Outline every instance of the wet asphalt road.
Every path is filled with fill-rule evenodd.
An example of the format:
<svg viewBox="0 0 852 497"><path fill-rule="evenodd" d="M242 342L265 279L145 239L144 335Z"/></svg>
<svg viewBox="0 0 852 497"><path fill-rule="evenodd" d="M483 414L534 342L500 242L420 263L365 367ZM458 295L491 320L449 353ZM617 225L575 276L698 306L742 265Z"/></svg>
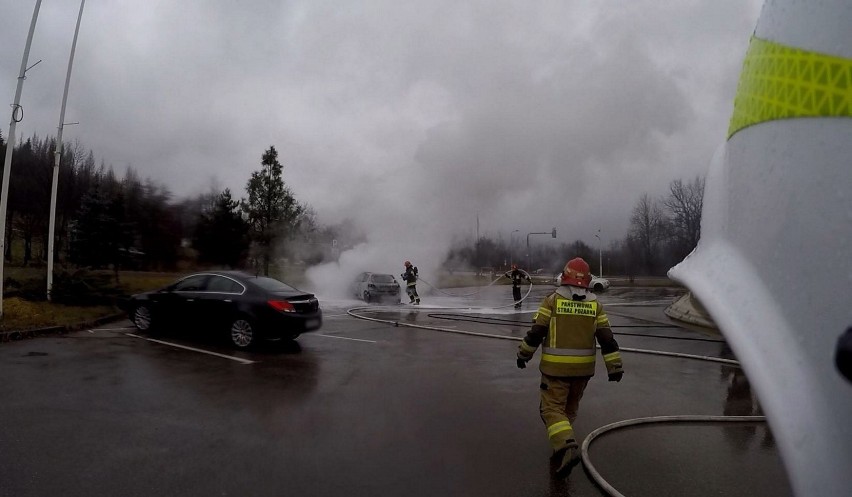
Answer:
<svg viewBox="0 0 852 497"><path fill-rule="evenodd" d="M218 340L193 334L159 337L166 344L135 337L127 321L73 334L0 344L0 496L89 495L221 495L592 496L603 495L579 467L566 480L553 477L546 434L538 415L538 368L516 369L514 357L518 342L399 327L354 319L344 312L357 301L324 301L325 327L292 343L276 343L252 353L236 353ZM774 443L765 425L657 425L625 429L596 439L589 452L598 470L618 491L631 496L685 495L780 496L791 494ZM740 369L707 362L624 352L625 376L621 383L608 383L602 362L583 399L575 428L580 439L603 424L636 417L683 414L743 415L760 413ZM673 326L660 311L672 298L637 294L602 296L621 346L731 357L720 338ZM533 294L523 314L505 309L469 312L458 308L504 304L509 290L505 286L464 300L440 295L425 298L422 308L368 312L369 316L476 332L521 337L527 324L470 321L471 316L528 322L545 288ZM662 336L702 339L676 340Z"/></svg>

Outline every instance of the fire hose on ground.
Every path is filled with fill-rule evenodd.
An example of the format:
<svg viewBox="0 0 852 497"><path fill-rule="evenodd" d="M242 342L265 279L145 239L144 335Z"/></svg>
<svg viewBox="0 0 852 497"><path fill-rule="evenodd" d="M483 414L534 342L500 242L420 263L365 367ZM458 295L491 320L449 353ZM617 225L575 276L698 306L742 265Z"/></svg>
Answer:
<svg viewBox="0 0 852 497"><path fill-rule="evenodd" d="M480 287L474 292L459 295L444 291L436 286L421 278L418 278L418 281L422 282L438 292L448 296L460 298L468 297L476 295L482 292L483 290L492 286L506 276L504 275L500 275L484 287ZM528 278L529 286L526 293L518 301L514 301L510 304L492 307L489 309L498 309L506 307L514 306L521 303L527 299L531 292L534 285L530 276L525 270L518 270ZM468 307L442 307L445 309L468 309L471 307L467 306Z"/></svg>
<svg viewBox="0 0 852 497"><path fill-rule="evenodd" d="M703 415L672 415L637 418L624 420L599 427L586 436L581 445L581 458L585 469L594 482L608 495L614 497L626 497L603 478L592 463L589 454L589 447L595 439L608 432L632 426L665 423L709 423L721 422L732 423L762 423L766 421L765 416L725 416ZM427 330L505 340L519 341L523 338L423 325L365 316L357 313L359 311L376 311L381 309L368 306L349 308L346 313L358 319L417 329ZM739 367L739 361L710 356L633 348L620 348L621 351L712 362ZM646 335L657 338L683 339L681 337L655 336ZM512 320L510 324L524 325L529 324ZM528 296L532 288L532 283L524 298ZM703 339L707 341L722 342L719 340ZM499 306L487 309L494 309L507 306ZM637 334L631 336L647 336ZM494 320L499 318L484 318ZM462 309L471 309L469 306Z"/></svg>

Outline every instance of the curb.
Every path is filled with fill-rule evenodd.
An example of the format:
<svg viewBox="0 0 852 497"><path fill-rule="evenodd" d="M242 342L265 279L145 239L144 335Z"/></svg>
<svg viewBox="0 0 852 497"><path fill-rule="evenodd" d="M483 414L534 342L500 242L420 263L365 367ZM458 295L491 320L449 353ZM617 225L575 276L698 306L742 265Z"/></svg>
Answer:
<svg viewBox="0 0 852 497"><path fill-rule="evenodd" d="M0 332L0 343L21 340L28 338L58 334L62 334L113 322L126 317L128 315L124 312L112 314L91 320L63 326L56 326L23 330L16 330Z"/></svg>

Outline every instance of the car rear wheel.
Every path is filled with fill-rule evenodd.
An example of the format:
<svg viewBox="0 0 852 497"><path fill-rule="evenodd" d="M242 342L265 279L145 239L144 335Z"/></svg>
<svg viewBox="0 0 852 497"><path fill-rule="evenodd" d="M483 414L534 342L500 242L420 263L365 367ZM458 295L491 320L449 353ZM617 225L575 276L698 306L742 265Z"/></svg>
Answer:
<svg viewBox="0 0 852 497"><path fill-rule="evenodd" d="M134 309L133 316L133 322L137 329L142 332L146 332L150 331L153 323L151 310L147 305L141 304Z"/></svg>
<svg viewBox="0 0 852 497"><path fill-rule="evenodd" d="M603 290L604 289L602 284L598 283L596 283L593 288L595 292L602 292Z"/></svg>
<svg viewBox="0 0 852 497"><path fill-rule="evenodd" d="M231 343L236 347L240 349L245 349L251 347L256 344L258 340L257 331L249 320L243 317L241 317L234 320L230 329L230 335Z"/></svg>

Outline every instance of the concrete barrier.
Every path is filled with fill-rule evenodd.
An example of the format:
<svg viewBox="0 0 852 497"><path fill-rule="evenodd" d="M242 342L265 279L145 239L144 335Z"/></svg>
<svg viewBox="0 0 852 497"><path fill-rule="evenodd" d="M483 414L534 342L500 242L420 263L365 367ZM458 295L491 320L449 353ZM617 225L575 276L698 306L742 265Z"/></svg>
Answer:
<svg viewBox="0 0 852 497"><path fill-rule="evenodd" d="M695 325L718 330L718 328L701 303L693 296L690 291L682 296L665 309L665 314L673 319Z"/></svg>

